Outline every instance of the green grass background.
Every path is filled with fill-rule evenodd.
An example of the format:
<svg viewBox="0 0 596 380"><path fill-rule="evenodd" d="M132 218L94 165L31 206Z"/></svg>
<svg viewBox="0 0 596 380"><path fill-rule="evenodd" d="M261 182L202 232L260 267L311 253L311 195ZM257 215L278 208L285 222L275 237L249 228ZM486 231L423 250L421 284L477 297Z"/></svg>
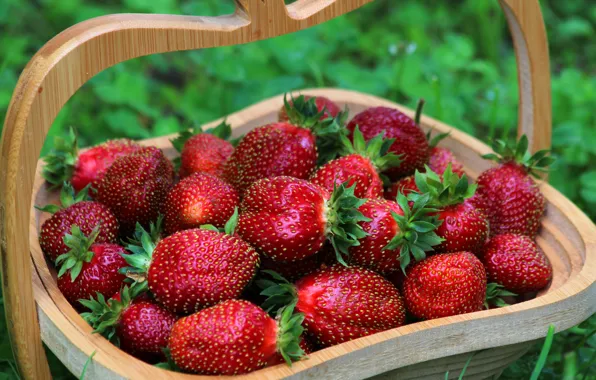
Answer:
<svg viewBox="0 0 596 380"><path fill-rule="evenodd" d="M63 134L69 126L76 126L83 145L95 144L112 137L144 138L172 133L185 125L213 120L273 95L300 88L330 86L357 90L381 96L412 107L420 96L427 100L425 113L484 140L515 137L518 98L515 59L504 18L496 0L378 0L359 10L303 32L246 45L149 56L120 64L99 74L79 90L57 117L43 150L44 155L52 146L52 136ZM596 9L596 2L579 0L543 0L542 4L549 37L552 72L553 113L553 148L559 159L551 173L550 182L583 209L592 219L596 218ZM89 18L111 13L134 12L210 15L229 13L233 8L232 0L0 0L0 121L3 119L18 76L29 59L48 40L71 25ZM596 317L557 336L541 378L548 379L596 379ZM3 315L0 324L0 380L16 378ZM538 356L541 342L502 375L506 379L528 378ZM51 357L53 371L57 378L71 378L55 358Z"/></svg>

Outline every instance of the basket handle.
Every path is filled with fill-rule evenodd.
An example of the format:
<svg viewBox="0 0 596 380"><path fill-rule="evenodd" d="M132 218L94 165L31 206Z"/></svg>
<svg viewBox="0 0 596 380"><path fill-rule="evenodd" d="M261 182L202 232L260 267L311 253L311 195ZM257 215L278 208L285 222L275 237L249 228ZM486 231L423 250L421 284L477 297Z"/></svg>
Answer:
<svg viewBox="0 0 596 380"><path fill-rule="evenodd" d="M272 37L307 28L353 10L373 0L301 0L285 7L282 0L236 0L238 10L232 15L213 17L132 14L111 15L85 21L66 30L47 43L30 61L20 77L7 112L0 147L0 251L5 307L10 338L19 370L24 379L50 379L51 376L41 341L33 291L29 237L32 191L38 157L49 129L59 111L78 88L99 72L120 62L148 54L239 44ZM537 0L499 0L506 14L514 40L518 60L520 95L520 130L529 135L533 150L550 146L550 78L545 29Z"/></svg>
<svg viewBox="0 0 596 380"><path fill-rule="evenodd" d="M519 101L518 118L518 135L527 134L530 143L529 148L533 152L543 149L550 149L552 132L550 63L549 56L547 35L542 14L538 0L498 0L506 16L515 48L518 72Z"/></svg>

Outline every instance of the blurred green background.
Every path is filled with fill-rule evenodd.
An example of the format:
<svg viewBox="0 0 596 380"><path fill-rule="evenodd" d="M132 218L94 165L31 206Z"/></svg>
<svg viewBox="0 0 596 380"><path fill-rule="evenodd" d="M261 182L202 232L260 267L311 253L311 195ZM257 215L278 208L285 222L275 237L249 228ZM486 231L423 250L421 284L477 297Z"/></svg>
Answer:
<svg viewBox="0 0 596 380"><path fill-rule="evenodd" d="M514 138L516 128L518 100L515 59L504 18L496 0L378 0L357 11L300 33L247 45L149 56L120 64L97 75L78 92L58 115L42 153L52 148L52 136L62 134L70 126L76 127L83 145L95 144L112 137L144 138L176 132L182 126L210 121L271 96L295 89L328 86L352 89L381 96L412 107L420 96L426 99L425 113L487 141L494 137ZM559 159L550 176L551 183L576 203L592 218L596 218L596 24L596 2L577 0L544 0L542 4L549 37L552 72L553 124L553 148ZM4 118L18 76L27 62L46 41L75 23L104 14L129 12L216 15L233 11L233 0L0 0L0 121ZM596 316L589 321L557 335L542 377L546 379L596 379ZM503 379L528 378L537 359L541 342L504 372ZM16 378L2 313L0 324L0 380ZM53 370L57 378L72 378L55 359L51 357Z"/></svg>

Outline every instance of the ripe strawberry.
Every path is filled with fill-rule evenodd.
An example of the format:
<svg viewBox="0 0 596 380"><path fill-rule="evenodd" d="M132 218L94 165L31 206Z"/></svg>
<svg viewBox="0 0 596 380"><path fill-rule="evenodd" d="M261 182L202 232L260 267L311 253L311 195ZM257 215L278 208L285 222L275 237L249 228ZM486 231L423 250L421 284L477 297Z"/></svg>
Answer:
<svg viewBox="0 0 596 380"><path fill-rule="evenodd" d="M239 204L239 197L237 191L230 185L219 178L207 173L195 173L182 180L172 188L166 197L162 209L165 216L164 225L164 232L168 235L181 230L200 227L205 224L211 224L221 229L232 215Z"/></svg>
<svg viewBox="0 0 596 380"><path fill-rule="evenodd" d="M118 158L108 170L98 187L97 199L102 203L108 206L116 216L120 223L120 232L123 236L133 233L136 223L139 223L144 226L148 226L151 221L156 219L163 202L173 182L173 170L172 165L158 148L152 147L146 147L127 156Z"/></svg>
<svg viewBox="0 0 596 380"><path fill-rule="evenodd" d="M323 265L333 265L336 261L336 255L331 244L326 243L322 249L319 252L304 259L292 262L278 261L273 260L264 255L261 256L261 269L270 270L274 271L290 281L293 282L319 269Z"/></svg>
<svg viewBox="0 0 596 380"><path fill-rule="evenodd" d="M330 195L328 191L307 181L285 176L263 179L253 184L246 192L242 202L238 228L238 234L262 254L276 261L295 261L302 260L318 252L329 239L337 251L346 253L349 246L358 244L358 239L362 238L365 234L357 223L364 219L357 209L364 201L354 196L354 187L346 188L343 184Z"/></svg>
<svg viewBox="0 0 596 380"><path fill-rule="evenodd" d="M86 299L99 293L108 298L112 296L121 289L125 277L118 271L126 266L126 262L121 255L125 253L124 247L110 243L94 243L99 233L99 227L96 227L88 237L83 234L77 225L73 225L70 234L66 234L64 238L65 243L71 250L56 259L56 264L59 268L57 286L69 302L76 307L79 299Z"/></svg>
<svg viewBox="0 0 596 380"><path fill-rule="evenodd" d="M347 186L355 186L354 195L360 198L380 198L383 194L383 182L379 173L400 164L400 158L392 153L387 153L394 139L384 139L380 134L366 143L357 126L353 138L354 144L345 136L341 136L344 146L343 156L328 163L317 170L309 180L331 192L335 189L335 187L347 182Z"/></svg>
<svg viewBox="0 0 596 380"><path fill-rule="evenodd" d="M551 264L547 256L543 253L532 239L526 236L513 234L503 234L492 237L485 245L479 256L484 264L490 280L504 286L508 290L519 293L535 292L542 289L548 285L552 277L553 272Z"/></svg>
<svg viewBox="0 0 596 380"><path fill-rule="evenodd" d="M390 188L386 189L384 196L386 200L396 201L397 197L400 192L407 196L414 192L420 191L416 185L414 174L410 176L404 177L393 183Z"/></svg>
<svg viewBox="0 0 596 380"><path fill-rule="evenodd" d="M228 299L238 298L256 273L259 265L259 257L254 249L234 234L236 212L226 225L226 233L205 229L193 229L180 231L155 243L158 234L148 232L139 226L136 239L142 244L130 244L127 248L134 253L124 257L131 267L127 269L128 276L147 286L157 301L167 309L178 314L189 314Z"/></svg>
<svg viewBox="0 0 596 380"><path fill-rule="evenodd" d="M482 156L487 159L495 160L501 164L484 172L478 178L478 193L482 199L481 203L489 219L492 236L507 233L520 234L535 237L540 226L540 220L545 211L546 201L531 176L537 176L537 173L547 171L546 167L554 162L553 158L548 156L549 150L540 151L531 156L527 153L528 139L524 134L515 147L511 147L501 141L497 141L493 146L495 153Z"/></svg>
<svg viewBox="0 0 596 380"><path fill-rule="evenodd" d="M416 121L396 109L384 107L374 107L366 110L355 116L349 123L347 127L353 135L356 126L358 126L366 140L370 140L379 134L384 133L384 138L391 138L396 139L389 150L400 157L402 161L399 166L389 169L386 173L392 180L412 174L417 169L422 169L424 165L428 162L429 154L429 147L428 142L424 133ZM417 115L421 113L421 106L418 106Z"/></svg>
<svg viewBox="0 0 596 380"><path fill-rule="evenodd" d="M398 290L388 281L374 272L360 267L347 267L337 264L331 267L323 268L301 279L293 285L274 272L268 272L276 281L259 280L257 284L265 290L261 293L270 297L264 304L265 308L296 302L296 311L304 314L304 326L308 334L323 348L401 326L405 321L405 308Z"/></svg>
<svg viewBox="0 0 596 380"><path fill-rule="evenodd" d="M410 262L412 256L418 261L425 258L425 251L432 251L432 247L442 242L434 231L439 224L436 217L429 216L428 214L437 210L426 208L429 198L420 197L410 206L404 194L398 194L397 203L383 199L369 199L358 209L368 220L360 223L367 236L359 240L360 244L349 248L348 253L349 262L354 265L362 266L383 274L391 272L400 268L404 271Z"/></svg>
<svg viewBox="0 0 596 380"><path fill-rule="evenodd" d="M406 308L413 316L423 319L433 319L483 310L487 287L486 272L480 260L470 252L456 252L458 253L441 254L435 255L415 264L408 272L403 285Z"/></svg>
<svg viewBox="0 0 596 380"><path fill-rule="evenodd" d="M243 194L250 185L260 179L281 176L289 176L301 179L307 179L313 172L317 164L336 157L339 147L339 136L347 130L341 127L343 114L335 119L327 119L320 121L321 113L317 111L314 99L304 102L303 96L293 100L293 106L287 105L290 121L273 123L254 129L244 136L225 165L223 177Z"/></svg>
<svg viewBox="0 0 596 380"><path fill-rule="evenodd" d="M56 186L60 186L66 181L70 181L76 191L80 191L90 184L95 189L108 169L117 158L127 155L140 149L140 145L133 141L126 139L110 140L85 150L79 154L75 132L72 128L69 134L66 138L58 137L55 140L55 148L49 155L44 158L45 166L42 175L48 182Z"/></svg>
<svg viewBox="0 0 596 380"><path fill-rule="evenodd" d="M84 320L94 328L94 333L98 333L120 346L120 348L132 355L147 362L154 363L164 359L163 349L167 346L171 329L177 319L176 315L164 309L153 301L136 296L128 287L124 287L122 291L116 294L106 302L105 298L102 294L97 294L97 299L92 298L80 300L81 304L91 311L80 314Z"/></svg>
<svg viewBox="0 0 596 380"><path fill-rule="evenodd" d="M228 141L231 136L231 126L224 121L216 127L210 129L203 132L200 126L192 129L182 131L176 138L171 140L173 146L181 154L179 158L174 161L179 167L179 176L183 178L193 173L200 172L211 174L221 178L223 175L223 168L225 163L234 150L233 144Z"/></svg>
<svg viewBox="0 0 596 380"><path fill-rule="evenodd" d="M446 148L436 146L442 140L450 134L448 133L439 134L433 138L430 137L430 130L427 134L427 139L429 142L429 160L428 165L432 171L441 176L450 164L452 172L460 177L464 174L463 165L460 161L459 162L452 151Z"/></svg>
<svg viewBox="0 0 596 380"><path fill-rule="evenodd" d="M430 206L438 209L437 217L442 222L435 232L444 240L436 249L439 253L465 251L478 252L488 237L489 229L488 220L484 213L477 209L470 199L475 193L476 185L469 185L465 174L461 177L453 173L449 164L441 178L427 166L424 174L417 172L415 176L417 186L422 194L426 193L430 195Z"/></svg>
<svg viewBox="0 0 596 380"><path fill-rule="evenodd" d="M250 372L263 367L280 353L289 364L305 355L299 345L300 336L303 330L301 326L303 316L299 314L292 315L293 307L284 308L277 320L270 317L264 310L246 300L228 300L178 320L174 325L169 341L169 346L173 360L182 370L207 375L236 375Z"/></svg>
<svg viewBox="0 0 596 380"><path fill-rule="evenodd" d="M304 101L308 101L309 99L314 98L314 102L316 106L318 113L322 113L320 120L328 118L335 118L341 111L340 107L335 103L326 97L320 96L315 97L304 95L303 98ZM278 121L289 121L290 119L287 112L287 105L285 104L281 108L279 112ZM289 105L293 105L293 98L288 103Z"/></svg>
<svg viewBox="0 0 596 380"><path fill-rule="evenodd" d="M68 252L70 248L65 243L64 238L72 229L73 225L77 225L84 235L89 235L95 227L99 226L99 232L95 242L100 243L106 242L111 243L115 242L118 235L119 224L114 215L106 206L98 202L88 201L87 193L88 187L85 188L75 196L74 188L66 181L60 193L61 206L55 205L47 205L39 210L54 214L42 224L39 239L40 246L43 252L54 262L59 256Z"/></svg>

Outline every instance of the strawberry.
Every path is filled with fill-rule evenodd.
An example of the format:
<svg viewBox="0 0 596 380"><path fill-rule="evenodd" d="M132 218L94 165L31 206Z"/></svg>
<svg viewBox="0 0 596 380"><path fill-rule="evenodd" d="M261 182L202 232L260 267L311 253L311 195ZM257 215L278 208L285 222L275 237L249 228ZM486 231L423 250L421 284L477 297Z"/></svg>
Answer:
<svg viewBox="0 0 596 380"><path fill-rule="evenodd" d="M69 135L65 138L61 137L56 137L54 145L56 146L44 159L45 165L42 175L48 182L56 186L60 186L66 181L70 181L76 191L80 191L90 184L95 189L108 169L117 158L125 156L138 150L142 147L134 141L126 139L110 140L79 153L77 145L77 139L74 131L71 127Z"/></svg>
<svg viewBox="0 0 596 380"><path fill-rule="evenodd" d="M137 222L144 226L148 226L151 221L156 219L163 202L173 182L173 169L171 164L160 149L153 147L146 147L127 156L118 158L108 170L98 187L97 199L102 203L108 206L120 221L120 234L127 235L134 231Z"/></svg>
<svg viewBox="0 0 596 380"><path fill-rule="evenodd" d="M164 355L162 351L167 345L171 329L177 319L176 315L164 309L153 301L136 296L128 287L124 287L122 291L116 294L106 302L105 296L98 294L96 298L83 299L78 302L91 311L80 314L84 320L94 328L94 333L98 333L120 346L120 348L132 355L147 362L154 363L164 359Z"/></svg>
<svg viewBox="0 0 596 380"><path fill-rule="evenodd" d="M296 261L276 261L271 259L264 255L261 256L261 269L270 270L274 271L290 281L293 282L317 270L323 265L327 264L330 265L336 262L336 256L332 246L327 242L319 252L304 259Z"/></svg>
<svg viewBox="0 0 596 380"><path fill-rule="evenodd" d="M304 101L308 101L309 99L314 98L314 102L316 106L317 111L322 114L319 120L323 120L329 118L335 118L341 111L340 107L335 103L329 99L325 97L321 96L311 97L313 96L304 95L303 98ZM290 119L287 112L287 105L285 104L281 108L279 112L278 121L289 121ZM291 107L293 104L293 98L288 103Z"/></svg>
<svg viewBox="0 0 596 380"><path fill-rule="evenodd" d="M319 120L322 115L317 109L313 98L305 102L302 96L293 100L293 105L286 104L290 121L273 123L253 129L243 137L225 165L223 178L237 188L241 195L253 183L260 179L281 176L289 176L301 179L307 179L313 172L317 163L325 162L335 157L339 148L339 136L346 131L342 126L344 113L334 119Z"/></svg>
<svg viewBox="0 0 596 380"><path fill-rule="evenodd" d="M367 142L366 143L362 134L356 126L353 137L353 143L345 136L341 136L345 148L343 153L347 154L328 163L317 170L310 179L310 181L332 192L335 187L347 182L348 186L355 186L354 195L360 198L380 198L383 194L383 182L379 173L400 164L400 158L392 153L387 153L394 139L383 139L382 133Z"/></svg>
<svg viewBox="0 0 596 380"><path fill-rule="evenodd" d="M64 238L76 224L84 235L89 235L95 227L100 227L95 243L114 243L118 235L119 225L113 213L103 204L87 200L88 186L76 195L70 183L65 182L61 190L60 198L61 206L55 205L47 205L39 210L54 214L42 224L39 236L40 249L54 262L61 255L67 253L70 249L65 243Z"/></svg>
<svg viewBox="0 0 596 380"><path fill-rule="evenodd" d="M299 342L299 347L304 353L306 355L310 354L315 351L312 344L301 334ZM266 368L267 367L278 365L286 362L281 353L277 351L276 355L275 355L270 358L266 364Z"/></svg>
<svg viewBox="0 0 596 380"><path fill-rule="evenodd" d="M493 237L485 244L479 256L485 266L489 280L496 282L512 292L520 293L535 292L544 288L549 284L552 278L553 270L548 258L531 238L522 235L512 234L501 234Z"/></svg>
<svg viewBox="0 0 596 380"><path fill-rule="evenodd" d="M404 177L395 182L385 191L384 196L387 200L395 201L397 197L400 192L407 196L411 193L420 191L416 185L415 178L414 174L410 176Z"/></svg>
<svg viewBox="0 0 596 380"><path fill-rule="evenodd" d="M341 184L330 196L328 191L305 180L285 176L259 180L248 189L241 204L241 211L238 227L238 234L262 254L273 260L286 262L302 260L317 253L328 239L337 251L346 253L349 246L358 244L358 239L362 238L365 234L357 223L364 219L357 209L364 201L354 196L354 187L348 188Z"/></svg>
<svg viewBox="0 0 596 380"><path fill-rule="evenodd" d="M127 247L134 254L125 256L126 261L132 266L127 269L128 276L136 280L142 286L147 286L157 301L167 309L178 314L189 314L229 299L238 298L256 273L259 265L259 257L254 249L234 234L237 213L233 214L223 233L209 229L192 229L180 231L157 242L159 234L149 233L140 225L137 230L137 243L132 243Z"/></svg>
<svg viewBox="0 0 596 380"><path fill-rule="evenodd" d="M498 161L499 165L484 172L478 177L478 192L481 199L481 203L489 219L491 230L491 236L508 233L520 234L535 237L540 226L540 221L545 211L546 201L538 186L531 177L547 170L546 167L554 162L553 158L548 156L549 150L542 150L531 155L527 152L528 146L528 139L524 134L514 148L501 141L497 141L492 147L496 154L486 154L483 158Z"/></svg>
<svg viewBox="0 0 596 380"><path fill-rule="evenodd" d="M203 132L200 126L187 130L182 131L176 138L171 140L173 146L181 154L179 159L173 160L175 164L179 165L179 176L183 178L193 173L200 172L211 174L221 178L223 175L223 168L225 163L234 150L233 144L228 141L231 135L231 126L224 121L216 127L210 129Z"/></svg>
<svg viewBox="0 0 596 380"><path fill-rule="evenodd" d="M449 135L449 132L438 135L431 139L430 130L427 134L427 139L429 142L429 158L428 165L432 171L441 176L450 164L452 172L460 177L464 174L463 165L460 161L459 162L452 151L446 148L440 147L436 147L438 143Z"/></svg>
<svg viewBox="0 0 596 380"><path fill-rule="evenodd" d="M246 300L229 300L180 319L174 324L169 341L169 346L174 363L184 371L208 375L236 375L250 372L263 367L279 354L289 363L299 359L305 355L299 345L300 336L303 330L301 326L303 316L299 314L292 314L293 310L291 306L282 310L277 320L270 317L264 310Z"/></svg>
<svg viewBox="0 0 596 380"><path fill-rule="evenodd" d="M357 125L366 140L370 140L382 132L385 138L391 138L395 139L389 150L399 156L402 161L400 165L389 169L386 173L392 180L413 174L416 169L422 169L424 165L428 162L429 154L429 144L423 131L419 126L417 122L398 110L385 107L372 107L356 115L347 126L352 138ZM417 119L419 118L422 102L420 102L417 111Z"/></svg>
<svg viewBox="0 0 596 380"><path fill-rule="evenodd" d="M116 244L110 243L94 243L99 233L99 227L95 228L89 236L85 236L77 226L73 225L70 234L65 234L64 241L66 246L70 248L68 252L59 256L55 263L59 267L57 285L67 300L74 306L78 305L78 300L88 298L99 293L108 298L112 296L119 291L125 279L124 275L120 274L120 269L126 267L126 262L122 256L125 252L124 248Z"/></svg>
<svg viewBox="0 0 596 380"><path fill-rule="evenodd" d="M239 203L239 197L237 192L232 186L215 176L207 173L195 173L182 180L172 188L166 197L162 209L165 216L164 223L164 231L168 235L181 230L199 227L204 224L211 224L219 228L223 228L227 220L231 217Z"/></svg>
<svg viewBox="0 0 596 380"><path fill-rule="evenodd" d="M458 253L441 254L435 255L413 265L407 272L407 276L403 285L404 297L407 310L414 316L421 319L433 319L483 310L487 287L486 271L478 258L469 252L456 252Z"/></svg>
<svg viewBox="0 0 596 380"><path fill-rule="evenodd" d="M266 308L295 303L296 311L304 314L304 326L309 336L313 338L319 346L326 347L401 326L405 321L405 308L399 292L391 283L375 272L359 267L347 267L337 264L330 267L323 268L301 279L294 286L274 272L267 272L275 281L261 279L256 282L263 290L262 294L270 296L263 306Z"/></svg>
<svg viewBox="0 0 596 380"><path fill-rule="evenodd" d="M437 214L438 219L442 222L436 231L437 235L444 240L436 249L439 253L465 251L478 252L488 237L489 231L488 219L469 199L475 195L476 185L469 185L468 180L465 174L461 177L453 173L449 164L441 177L427 167L425 173L416 172L415 176L417 186L421 193L430 195L430 206L439 210Z"/></svg>
<svg viewBox="0 0 596 380"><path fill-rule="evenodd" d="M353 246L348 249L348 259L351 264L365 267L383 274L400 269L405 270L411 260L412 255L416 261L424 259L426 251L431 251L432 247L442 242L434 231L439 224L436 218L428 215L436 210L425 207L429 199L421 197L410 206L404 194L398 194L397 203L383 199L368 199L358 210L369 220L359 223L367 235L359 240L359 245Z"/></svg>

